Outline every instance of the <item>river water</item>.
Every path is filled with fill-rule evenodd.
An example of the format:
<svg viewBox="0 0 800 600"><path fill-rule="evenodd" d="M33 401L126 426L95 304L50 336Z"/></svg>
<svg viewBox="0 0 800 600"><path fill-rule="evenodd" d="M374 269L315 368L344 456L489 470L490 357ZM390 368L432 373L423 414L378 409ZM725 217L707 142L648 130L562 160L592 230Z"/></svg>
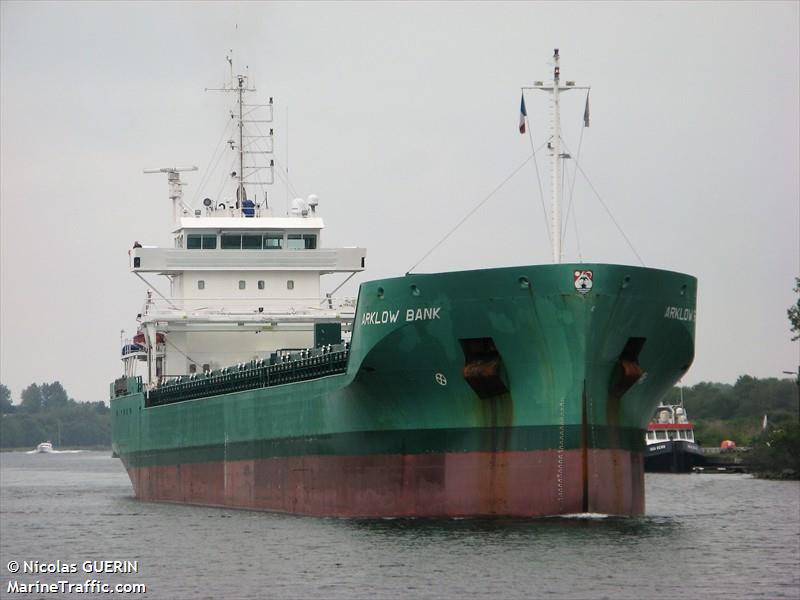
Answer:
<svg viewBox="0 0 800 600"><path fill-rule="evenodd" d="M699 598L800 598L800 482L758 480L746 475L647 475L647 516L642 518L556 518L533 521L505 520L349 520L313 518L221 509L136 502L122 464L107 453L87 452L75 454L0 454L0 595L4 597L97 597L90 593L25 593L13 585L65 581L78 585L91 579L111 585L145 584L147 592L122 596L153 599L230 598L634 598L676 597ZM83 561L138 561L138 573L85 573ZM25 560L76 565L76 574L22 573ZM20 573L9 573L9 561L18 561Z"/></svg>

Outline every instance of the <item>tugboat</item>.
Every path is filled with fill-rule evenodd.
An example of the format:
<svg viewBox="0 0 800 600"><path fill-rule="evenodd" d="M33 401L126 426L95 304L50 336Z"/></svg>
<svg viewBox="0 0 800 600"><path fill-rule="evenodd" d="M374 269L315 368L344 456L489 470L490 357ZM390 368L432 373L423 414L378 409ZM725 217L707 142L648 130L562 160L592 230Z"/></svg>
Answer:
<svg viewBox="0 0 800 600"><path fill-rule="evenodd" d="M563 164L559 97L586 88L561 79L557 49L551 79L522 88L550 95L553 111L548 147L552 172L551 240L554 264L510 266L455 272L415 273L361 283L357 299L334 296L343 284L323 288L321 279L335 273L349 278L366 269L366 249L357 247L325 248L319 200L314 194L292 201L286 213L279 213L265 190L275 174L289 182L273 152L273 129L259 129L258 123L271 122L273 102L244 99L255 90L247 74L233 75L222 89L237 98L232 113L230 191L184 203L180 175L197 168L173 166L146 171L166 174L173 208L172 243L164 248L135 243L130 252L130 271L150 286L133 338L122 342L123 375L110 385L113 449L127 469L137 498L152 501L236 507L310 515L356 517L533 517L591 512L627 516L644 513L643 434L656 403L687 371L693 360L697 279L687 274L630 265L562 262L561 191ZM161 292L146 276L165 277L169 291ZM525 132L525 102L519 131Z"/></svg>
<svg viewBox="0 0 800 600"><path fill-rule="evenodd" d="M694 437L693 426L689 421L683 403L681 389L681 403L677 405L660 403L655 412L653 419L648 425L646 436L645 472L654 472L685 473L691 472L694 467L702 467L705 463L705 458Z"/></svg>

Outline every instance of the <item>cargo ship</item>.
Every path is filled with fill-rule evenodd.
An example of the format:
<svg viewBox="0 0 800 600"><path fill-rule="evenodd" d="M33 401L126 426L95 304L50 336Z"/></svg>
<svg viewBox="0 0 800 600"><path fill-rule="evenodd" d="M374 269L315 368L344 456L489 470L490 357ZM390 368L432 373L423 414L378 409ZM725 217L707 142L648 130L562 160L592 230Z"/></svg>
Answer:
<svg viewBox="0 0 800 600"><path fill-rule="evenodd" d="M234 94L237 104L229 146L236 152L231 197L205 198L198 209L183 202L181 173L195 167L154 169L167 175L173 209L173 248L151 247L136 242L130 252L130 270L150 285L133 337L122 342L124 373L110 387L113 449L125 465L137 499L338 517L535 517L582 513L630 516L644 513L644 435L659 398L687 372L694 355L696 278L676 272L616 264L562 264L560 198L561 160L559 96L580 87L561 81L558 50L552 80L524 88L549 93L555 110L549 147L553 180L552 232L553 264L405 275L360 283L357 299L336 296L343 283L366 268L366 249L356 247L328 248L322 245L323 222L316 195L293 199L285 216L274 216L269 197L254 191L254 173L267 186L281 170L272 157L259 166L247 160L271 155L273 131L256 130L259 146L248 143L245 93L253 91L247 75L234 75L221 90ZM321 278L345 278L332 292L321 294ZM165 276L171 291L159 292L148 276ZM271 120L272 100L261 106Z"/></svg>

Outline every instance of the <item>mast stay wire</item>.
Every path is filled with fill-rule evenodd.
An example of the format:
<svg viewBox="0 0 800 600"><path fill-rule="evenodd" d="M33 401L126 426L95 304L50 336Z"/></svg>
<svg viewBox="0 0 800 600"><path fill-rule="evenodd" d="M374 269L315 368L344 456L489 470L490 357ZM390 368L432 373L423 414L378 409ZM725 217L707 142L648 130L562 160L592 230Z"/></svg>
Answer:
<svg viewBox="0 0 800 600"><path fill-rule="evenodd" d="M281 180L286 183L296 198L298 195L296 190L288 178L288 175L280 163L274 151L274 145L271 153L269 148L264 140L269 136L265 135L260 126L256 123L252 123L252 128L258 133L258 137L252 141L248 142L248 146L252 146L256 148L261 148L273 157L275 164L278 168L275 171ZM267 192L263 185L257 185L263 192ZM259 146L259 144L263 144L263 146Z"/></svg>
<svg viewBox="0 0 800 600"><path fill-rule="evenodd" d="M225 146L224 139L226 134L231 126L232 120L226 118L226 124L222 131L220 138L217 143L215 151L210 160L197 187L195 192L192 197L191 206L195 205L201 194L204 187L210 178L211 174L215 171L219 162L224 154L223 150Z"/></svg>
<svg viewBox="0 0 800 600"><path fill-rule="evenodd" d="M579 229L577 221L577 207L573 205L572 210L572 218L574 233L576 240L576 245L578 253L578 258L580 263L583 263L582 252L580 244L579 233ZM577 175L577 169L574 169L573 178Z"/></svg>
<svg viewBox="0 0 800 600"><path fill-rule="evenodd" d="M410 268L406 272L407 276L422 262L440 246L465 222L480 208L511 180L529 161L535 157L536 153L544 147L544 142L540 147L533 152L518 166L496 187L485 197L478 203L443 237L421 258Z"/></svg>
<svg viewBox="0 0 800 600"><path fill-rule="evenodd" d="M543 193L543 188L537 161L535 155L537 152L534 147L534 143L532 137L532 124L526 113L524 118L527 125L528 135L531 147L537 180L541 204L544 217L544 226L547 236L549 244L552 245L552 241L550 231L547 225L549 221ZM524 90L523 93L523 98L524 96Z"/></svg>
<svg viewBox="0 0 800 600"><path fill-rule="evenodd" d="M235 158L229 160L229 167L221 175L221 184L215 196L217 204L222 200L223 200L221 196L224 186L228 180L228 172L233 168L235 168ZM225 156L224 146L223 144L222 150L219 154L213 167L209 172L209 177L206 181L207 185L211 183L211 174L217 172L218 167Z"/></svg>
<svg viewBox="0 0 800 600"><path fill-rule="evenodd" d="M573 207L574 201L574 189L577 177L577 169L574 168L572 180L570 187L569 203L562 231L562 239L566 239L568 222L571 214L577 209ZM583 262L578 235L577 218L576 213L573 216L573 223L575 231L577 249L580 262ZM584 132L586 128L586 121L584 120L581 129L575 161L578 161L580 157ZM562 144L566 145L562 137Z"/></svg>
<svg viewBox="0 0 800 600"><path fill-rule="evenodd" d="M568 210L562 231L562 240L566 243L568 228L568 223L570 216L573 224L573 229L576 240L576 247L578 258L578 262L583 263L582 252L579 236L579 230L577 222L577 207L575 203L571 203L571 211ZM567 173L566 178L570 178L568 171L569 167L569 163L565 161L564 165L564 169ZM573 168L573 179L577 174L577 169Z"/></svg>
<svg viewBox="0 0 800 600"><path fill-rule="evenodd" d="M222 192L229 180L228 177L229 177L228 173L233 169L237 169L237 158L238 157L234 156L229 159L228 166L222 174L220 184L216 194L216 198L220 201L225 201L222 197ZM221 160L225 153L220 154L220 160Z"/></svg>
<svg viewBox="0 0 800 600"><path fill-rule="evenodd" d="M272 154L275 165L279 167L276 171L283 182L286 183L292 193L296 197L300 197L296 190L290 179L289 180L288 172L281 164L278 158L276 153L273 152ZM254 127L262 138L268 137L264 135L257 123L253 123Z"/></svg>
<svg viewBox="0 0 800 600"><path fill-rule="evenodd" d="M640 262L642 266L647 266L620 225L607 205L589 178L576 159L574 162L576 168L583 176L592 191L599 201L602 206L633 253ZM569 151L569 148L564 144L565 148Z"/></svg>

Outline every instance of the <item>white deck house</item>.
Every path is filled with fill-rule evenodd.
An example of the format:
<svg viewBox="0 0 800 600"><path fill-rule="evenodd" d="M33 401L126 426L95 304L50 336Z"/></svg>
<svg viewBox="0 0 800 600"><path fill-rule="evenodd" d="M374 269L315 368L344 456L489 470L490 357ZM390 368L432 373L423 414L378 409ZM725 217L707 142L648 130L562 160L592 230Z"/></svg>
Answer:
<svg viewBox="0 0 800 600"><path fill-rule="evenodd" d="M256 359L260 360L277 351L315 346L315 324L340 323L345 337L351 328L356 300L331 297L349 278L322 298L320 277L332 273L350 273L350 277L365 268L365 248L324 248L320 240L324 224L317 214L318 198L314 195L292 200L288 216L274 217L267 204L266 187L274 183L274 129L261 130L259 124L272 123L273 99L264 104L245 102L245 93L255 92L247 75L234 75L232 59L229 55L230 83L214 90L236 94L236 110L231 112L231 137L223 143L237 154L231 176L236 185L234 198L204 199L201 209L184 204L180 172L196 171L198 167L173 167L145 170L145 173L166 173L173 210L173 248L142 247L137 243L130 252L130 269L151 288L138 319L138 330L133 339L123 343L122 357L127 377L135 376L139 362L147 362L146 381L151 387L166 377L191 375ZM143 277L147 274L163 276L169 279L169 293L163 293ZM263 192L263 202L255 200L259 189ZM264 118L255 118L259 110Z"/></svg>
<svg viewBox="0 0 800 600"><path fill-rule="evenodd" d="M354 299L323 296L320 289L320 276L333 273L355 273L365 269L365 248L321 248L322 218L301 214L316 211L313 203L312 210L297 208L298 216L284 217L258 216L258 208L238 210L205 208L193 217L183 216L177 220L173 248L135 247L130 251L130 269L137 274L155 274L167 277L170 283L170 295L161 297L149 292L141 314L138 341L146 349L135 358L148 361L147 381L152 384L163 378L196 373L261 358L279 350L314 347L314 324L328 322L342 323L345 334L350 330L355 306ZM295 206L306 204L296 199Z"/></svg>

